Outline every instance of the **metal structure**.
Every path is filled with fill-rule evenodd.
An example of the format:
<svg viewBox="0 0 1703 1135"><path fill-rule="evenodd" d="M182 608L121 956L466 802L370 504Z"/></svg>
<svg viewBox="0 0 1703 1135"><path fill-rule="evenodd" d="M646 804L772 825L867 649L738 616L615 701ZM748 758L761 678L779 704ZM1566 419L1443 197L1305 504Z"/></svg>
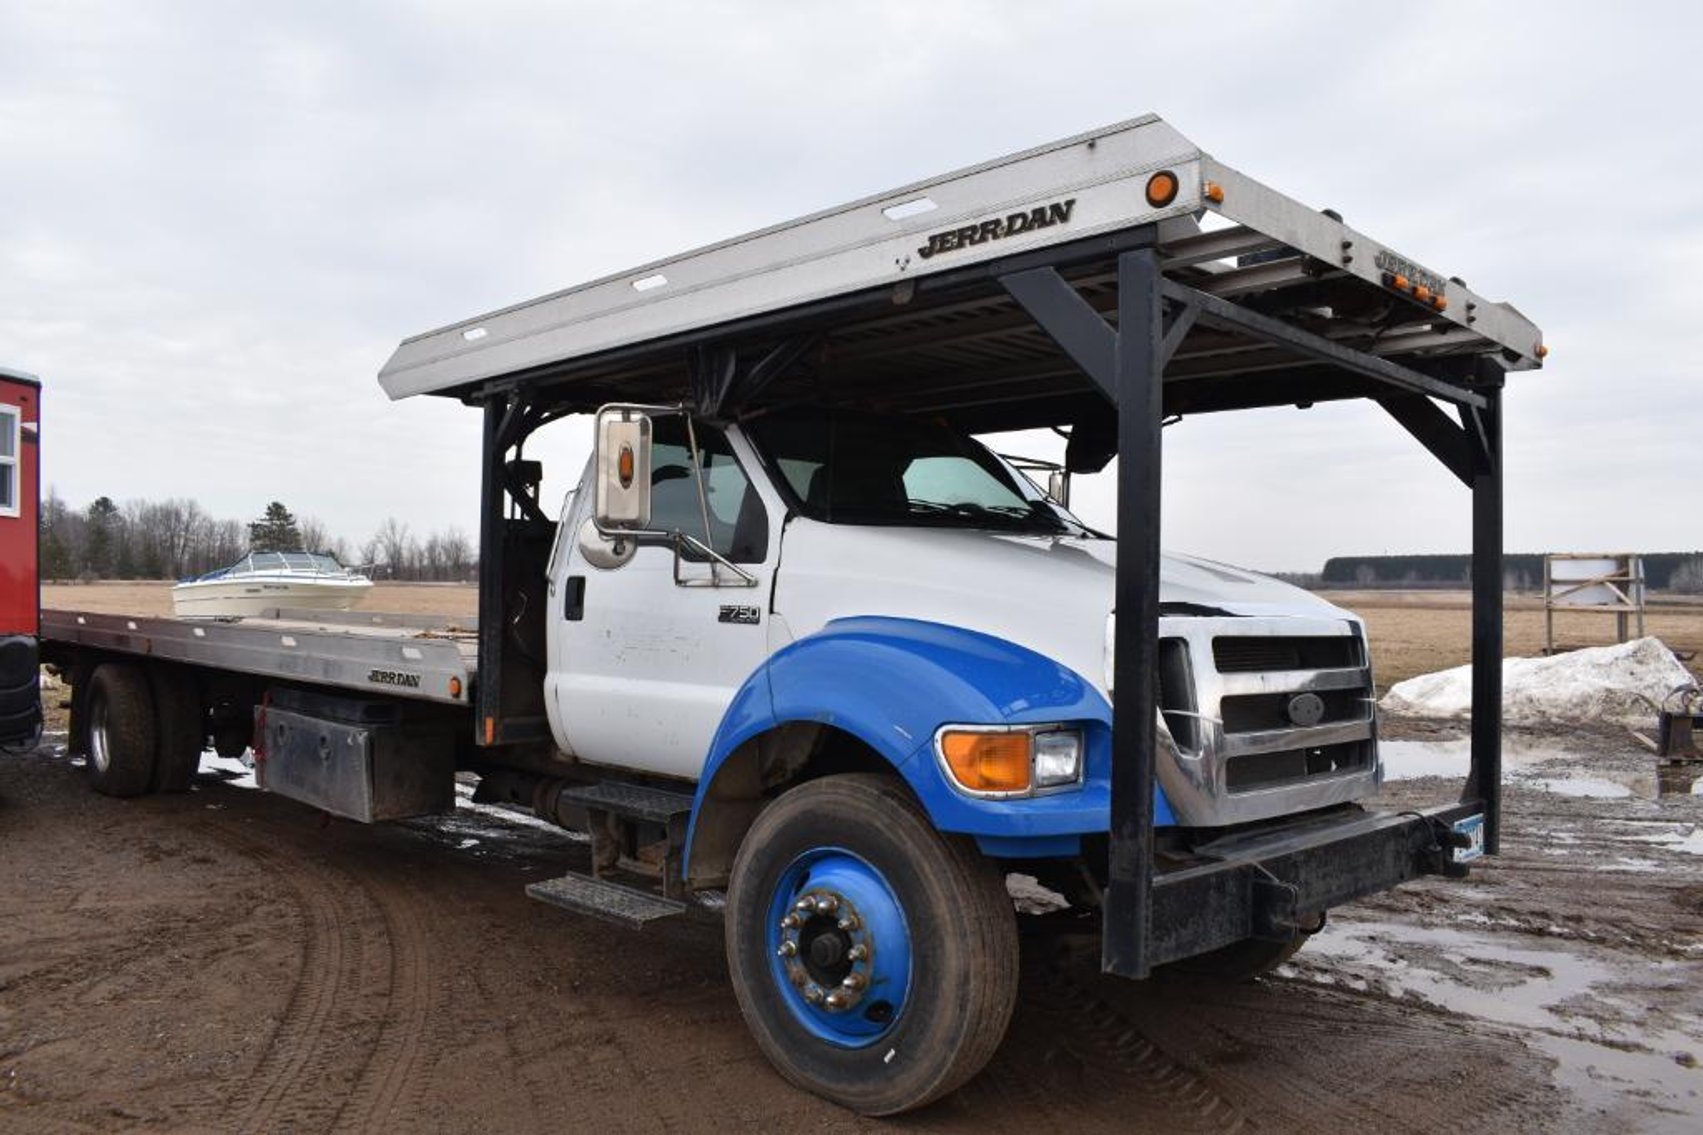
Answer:
<svg viewBox="0 0 1703 1135"><path fill-rule="evenodd" d="M0 745L31 744L41 725L38 653L39 607L39 437L40 381L32 375L0 367Z"/></svg>
<svg viewBox="0 0 1703 1135"><path fill-rule="evenodd" d="M1537 367L1544 353L1536 328L1518 313L1215 161L1157 118L1146 117L961 171L406 340L380 374L390 395L444 394L483 408L485 417L481 611L533 613L481 624L477 740L492 746L547 737L541 694L542 571L553 527L537 501L538 468L523 457L524 439L544 422L620 400L683 404L724 421L801 399L943 416L974 432L1068 425L1083 450L1119 460L1112 807L1102 953L1106 970L1133 977L1212 942L1283 934L1300 910L1319 910L1420 872L1458 872L1448 851L1452 821L1482 812L1485 852L1499 849L1502 621L1502 395L1506 373ZM1161 422L1182 415L1345 399L1375 400L1470 490L1473 534L1473 702L1471 768L1459 804L1315 832L1289 827L1280 838L1241 832L1200 848L1212 865L1155 874L1154 838L1159 592Z"/></svg>
<svg viewBox="0 0 1703 1135"><path fill-rule="evenodd" d="M1635 617L1638 638L1645 635L1645 577L1642 557L1634 553L1601 554L1551 553L1544 556L1545 654L1555 653L1554 622L1556 611L1615 614L1617 642L1627 642L1630 618Z"/></svg>

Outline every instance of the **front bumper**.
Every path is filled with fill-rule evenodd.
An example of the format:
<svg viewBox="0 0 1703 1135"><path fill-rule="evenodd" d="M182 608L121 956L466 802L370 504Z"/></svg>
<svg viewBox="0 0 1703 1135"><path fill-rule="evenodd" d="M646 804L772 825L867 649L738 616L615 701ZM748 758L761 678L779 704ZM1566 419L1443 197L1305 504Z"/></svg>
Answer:
<svg viewBox="0 0 1703 1135"><path fill-rule="evenodd" d="M1454 823L1484 813L1482 802L1470 801L1416 812L1336 814L1278 829L1230 836L1195 846L1193 862L1171 870L1157 869L1153 878L1150 965L1189 958L1249 938L1285 940L1330 908L1428 874L1464 877L1467 865L1455 862Z"/></svg>

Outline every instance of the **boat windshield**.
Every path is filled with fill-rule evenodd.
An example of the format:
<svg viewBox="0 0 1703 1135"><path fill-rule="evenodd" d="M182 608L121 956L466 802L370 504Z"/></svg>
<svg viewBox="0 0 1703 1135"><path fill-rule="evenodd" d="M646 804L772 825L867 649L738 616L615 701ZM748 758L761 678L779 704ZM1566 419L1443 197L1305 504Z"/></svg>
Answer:
<svg viewBox="0 0 1703 1135"><path fill-rule="evenodd" d="M235 576L262 574L311 575L344 577L353 574L329 555L301 552L254 552L232 565L201 576L201 580L211 580Z"/></svg>

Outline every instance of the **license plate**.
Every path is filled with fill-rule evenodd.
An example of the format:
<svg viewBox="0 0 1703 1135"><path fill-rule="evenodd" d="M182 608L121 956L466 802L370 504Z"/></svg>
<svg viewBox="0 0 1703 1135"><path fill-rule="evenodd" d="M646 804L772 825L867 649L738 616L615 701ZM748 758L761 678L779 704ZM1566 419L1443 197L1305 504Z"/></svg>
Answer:
<svg viewBox="0 0 1703 1135"><path fill-rule="evenodd" d="M1481 813L1458 820L1453 825L1453 831L1458 835L1467 836L1467 845L1452 847L1452 855L1454 863L1466 863L1481 857L1484 853L1484 818Z"/></svg>

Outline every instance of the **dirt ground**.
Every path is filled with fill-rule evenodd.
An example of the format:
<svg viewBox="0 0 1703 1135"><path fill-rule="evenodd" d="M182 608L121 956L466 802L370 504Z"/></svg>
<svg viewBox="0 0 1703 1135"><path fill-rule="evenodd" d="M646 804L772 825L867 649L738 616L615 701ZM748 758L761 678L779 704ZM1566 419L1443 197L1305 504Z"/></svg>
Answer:
<svg viewBox="0 0 1703 1135"><path fill-rule="evenodd" d="M1686 775L1658 776L1654 759L1620 732L1510 735L1504 852L1460 884L1429 880L1340 910L1294 961L1260 983L1230 988L1172 978L1137 984L1100 978L1079 952L1026 942L1021 995L1009 1037L985 1073L950 1099L899 1121L867 1122L791 1088L770 1070L746 1032L727 982L716 913L706 909L638 933L615 929L526 900L523 884L589 865L583 843L526 817L466 802L451 816L366 828L254 791L239 764L208 757L192 793L119 801L91 794L58 735L30 754L0 758L0 1131L355 1131L732 1130L1107 1131L1363 1130L1695 1131L1703 1120L1703 799ZM1465 661L1465 612L1383 596L1364 604L1384 680ZM1457 728L1389 721L1387 807L1406 808L1449 798L1465 761ZM98 584L46 602L90 609ZM1669 633L1703 638L1703 611Z"/></svg>

